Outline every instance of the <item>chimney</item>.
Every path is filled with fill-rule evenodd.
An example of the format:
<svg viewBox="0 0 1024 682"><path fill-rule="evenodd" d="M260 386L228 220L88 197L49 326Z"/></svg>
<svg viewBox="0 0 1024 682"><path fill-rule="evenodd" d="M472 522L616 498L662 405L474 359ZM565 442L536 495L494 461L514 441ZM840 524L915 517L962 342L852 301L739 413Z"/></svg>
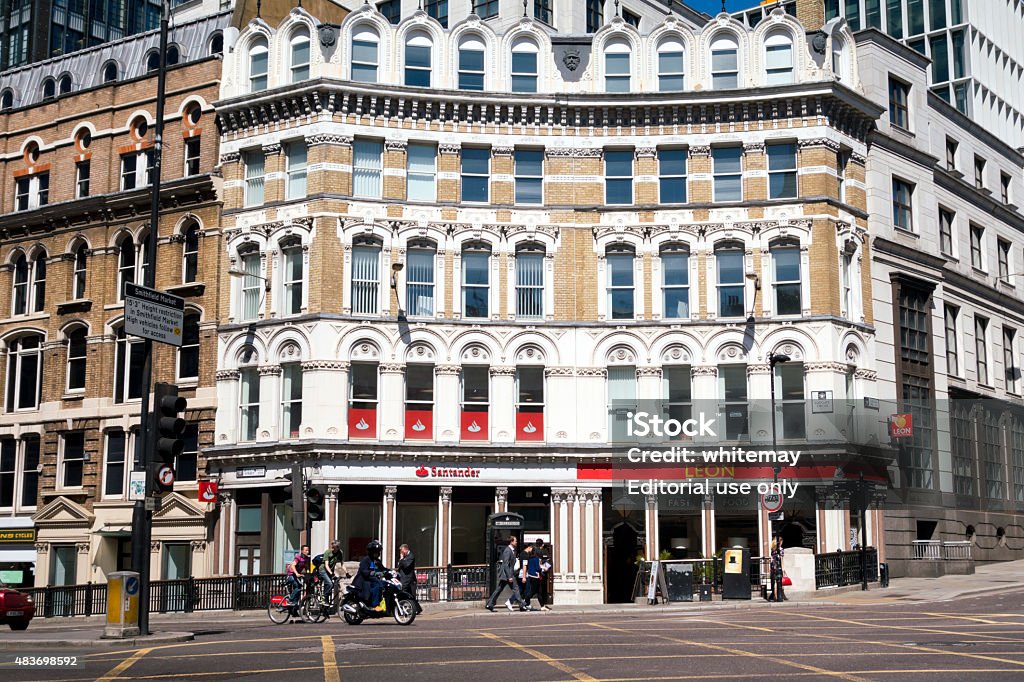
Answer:
<svg viewBox="0 0 1024 682"><path fill-rule="evenodd" d="M804 26L808 32L821 29L825 22L825 11L824 4L825 0L797 0L797 18Z"/></svg>

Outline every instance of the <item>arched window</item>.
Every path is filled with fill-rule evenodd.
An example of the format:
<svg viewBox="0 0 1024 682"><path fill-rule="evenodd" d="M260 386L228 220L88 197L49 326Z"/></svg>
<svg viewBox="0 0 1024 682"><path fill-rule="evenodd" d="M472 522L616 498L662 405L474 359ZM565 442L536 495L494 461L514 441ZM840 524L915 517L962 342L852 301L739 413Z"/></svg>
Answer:
<svg viewBox="0 0 1024 682"><path fill-rule="evenodd" d="M727 89L739 87L739 75L738 44L735 38L730 34L723 34L714 40L711 45L711 65L712 89Z"/></svg>
<svg viewBox="0 0 1024 682"><path fill-rule="evenodd" d="M135 281L144 284L148 281L152 281L151 276L151 272L152 265L149 259L149 250L150 240L153 238L151 233L147 230L142 237L138 248L139 252L137 259L139 266Z"/></svg>
<svg viewBox="0 0 1024 682"><path fill-rule="evenodd" d="M485 242L471 242L463 246L461 259L462 281L462 309L464 318L489 318L489 282L491 247Z"/></svg>
<svg viewBox="0 0 1024 682"><path fill-rule="evenodd" d="M211 56L216 56L223 55L224 49L224 40L222 32L215 32L210 39L208 53Z"/></svg>
<svg viewBox="0 0 1024 682"><path fill-rule="evenodd" d="M352 254L351 307L353 314L367 314L374 315L379 314L380 294L380 258L382 247L380 240L369 237L361 236L354 240Z"/></svg>
<svg viewBox="0 0 1024 682"><path fill-rule="evenodd" d="M171 45L167 47L165 55L165 65L169 67L178 64L180 60L180 49L175 45Z"/></svg>
<svg viewBox="0 0 1024 682"><path fill-rule="evenodd" d="M74 259L72 294L73 301L85 298L86 292L87 263L88 254L88 250L85 243L79 243L73 251Z"/></svg>
<svg viewBox="0 0 1024 682"><path fill-rule="evenodd" d="M533 41L523 40L516 43L512 49L511 76L511 88L513 92L522 93L537 93L538 69L538 47Z"/></svg>
<svg viewBox="0 0 1024 682"><path fill-rule="evenodd" d="M664 244L660 250L660 258L662 273L663 318L668 319L688 319L690 315L689 282L689 250L685 244Z"/></svg>
<svg viewBox="0 0 1024 682"><path fill-rule="evenodd" d="M125 283L135 283L136 261L136 255L134 242L131 236L125 235L118 245L118 266L117 289L117 300L121 300L124 295Z"/></svg>
<svg viewBox="0 0 1024 682"><path fill-rule="evenodd" d="M70 93L72 89L72 79L70 75L66 74L61 76L58 82L58 93L62 95Z"/></svg>
<svg viewBox="0 0 1024 682"><path fill-rule="evenodd" d="M631 52L629 44L624 40L613 40L605 48L605 92L629 92L631 84Z"/></svg>
<svg viewBox="0 0 1024 682"><path fill-rule="evenodd" d="M14 96L12 90L6 88L0 96L0 110L6 111L13 108Z"/></svg>
<svg viewBox="0 0 1024 682"><path fill-rule="evenodd" d="M198 269L199 243L199 225L194 221L190 221L183 231L183 282L188 283L197 281Z"/></svg>
<svg viewBox="0 0 1024 682"><path fill-rule="evenodd" d="M657 53L659 91L665 92L685 90L685 54L683 44L679 38L673 37L664 39L659 43Z"/></svg>
<svg viewBox="0 0 1024 682"><path fill-rule="evenodd" d="M310 37L308 28L302 26L293 32L290 42L290 82L299 82L308 79L310 75Z"/></svg>
<svg viewBox="0 0 1024 682"><path fill-rule="evenodd" d="M379 60L378 55L379 37L375 30L364 28L354 34L352 40L351 77L353 81L373 83L377 83Z"/></svg>
<svg viewBox="0 0 1024 682"><path fill-rule="evenodd" d="M801 260L799 244L791 240L782 240L770 244L770 253L772 261L772 282L775 292L775 315L799 315L801 311Z"/></svg>
<svg viewBox="0 0 1024 682"><path fill-rule="evenodd" d="M66 392L84 391L86 384L87 354L87 331L85 327L79 326L66 333L67 345L67 361Z"/></svg>
<svg viewBox="0 0 1024 682"><path fill-rule="evenodd" d="M12 307L12 313L15 315L22 315L27 313L28 309L28 303L30 270L27 258L24 253L19 253L13 263L14 267L13 274Z"/></svg>
<svg viewBox="0 0 1024 682"><path fill-rule="evenodd" d="M737 242L724 242L715 246L714 251L716 263L719 304L718 317L742 317L746 314L744 272L744 256L743 245Z"/></svg>
<svg viewBox="0 0 1024 682"><path fill-rule="evenodd" d="M6 408L7 412L13 412L17 410L38 409L41 391L41 376L42 366L41 349L43 338L37 334L27 334L10 341L7 351L8 356L7 373L7 389Z"/></svg>
<svg viewBox="0 0 1024 682"><path fill-rule="evenodd" d="M458 57L458 90L480 91L484 90L485 59L485 45L479 37L471 36L463 39L459 44Z"/></svg>
<svg viewBox="0 0 1024 682"><path fill-rule="evenodd" d="M53 78L47 78L43 81L42 88L42 96L44 100L55 98L56 88L56 84Z"/></svg>
<svg viewBox="0 0 1024 682"><path fill-rule="evenodd" d="M832 40L832 70L837 80L842 80L844 76L844 41L837 35L833 35Z"/></svg>
<svg viewBox="0 0 1024 682"><path fill-rule="evenodd" d="M544 245L534 242L525 242L517 245L515 252L516 288L516 306L515 310L517 319L544 319L544 261L546 253Z"/></svg>
<svg viewBox="0 0 1024 682"><path fill-rule="evenodd" d="M409 37L405 46L405 73L404 82L406 86L431 87L432 55L432 42L427 35L420 33Z"/></svg>
<svg viewBox="0 0 1024 682"><path fill-rule="evenodd" d="M301 314L303 302L304 274L303 251L301 241L297 238L292 238L280 244L283 265L281 279L283 298L281 314L287 316Z"/></svg>
<svg viewBox="0 0 1024 682"><path fill-rule="evenodd" d="M244 274L241 283L241 320L249 321L258 319L262 295L266 286L261 274L261 254L253 247L239 253L241 264L241 270Z"/></svg>
<svg viewBox="0 0 1024 682"><path fill-rule="evenodd" d="M188 312L184 317L182 332L182 344L178 353L177 379L182 380L198 380L200 359L200 334L199 327L200 317L198 313Z"/></svg>
<svg viewBox="0 0 1024 682"><path fill-rule="evenodd" d="M435 259L437 247L434 242L427 240L418 240L409 243L407 260L406 299L406 304L409 316L433 316L435 312Z"/></svg>
<svg viewBox="0 0 1024 682"><path fill-rule="evenodd" d="M108 61L102 68L102 83L106 84L107 83L116 82L118 78L118 68L116 63L112 61Z"/></svg>
<svg viewBox="0 0 1024 682"><path fill-rule="evenodd" d="M774 33L765 40L765 85L776 85L792 83L794 78L793 55L793 46L790 37L783 33Z"/></svg>
<svg viewBox="0 0 1024 682"><path fill-rule="evenodd" d="M145 362L145 347L142 339L134 337L128 338L122 324L116 331L114 402L120 403L141 398L141 391L142 378Z"/></svg>
<svg viewBox="0 0 1024 682"><path fill-rule="evenodd" d="M146 66L147 73L152 73L157 71L160 66L160 56L158 50L154 50L147 53Z"/></svg>
<svg viewBox="0 0 1024 682"><path fill-rule="evenodd" d="M612 319L633 319L635 314L635 305L634 260L636 255L633 247L629 245L615 245L608 248L606 252L607 282L607 318Z"/></svg>
<svg viewBox="0 0 1024 682"><path fill-rule="evenodd" d="M31 308L33 312L40 312L44 310L45 306L46 266L47 254L43 251L39 251L33 259L32 268L32 276Z"/></svg>
<svg viewBox="0 0 1024 682"><path fill-rule="evenodd" d="M249 92L258 92L267 89L268 85L268 58L269 54L266 39L261 37L254 41L249 51Z"/></svg>

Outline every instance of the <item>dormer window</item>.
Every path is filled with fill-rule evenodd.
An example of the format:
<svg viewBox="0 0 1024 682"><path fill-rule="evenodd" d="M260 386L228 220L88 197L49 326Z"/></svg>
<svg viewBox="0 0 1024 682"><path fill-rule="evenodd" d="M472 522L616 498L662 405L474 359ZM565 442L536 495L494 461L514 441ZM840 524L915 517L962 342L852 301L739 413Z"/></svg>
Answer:
<svg viewBox="0 0 1024 682"><path fill-rule="evenodd" d="M739 87L738 45L736 39L730 35L724 35L712 41L711 50L711 68L712 88L716 90L725 89L731 89Z"/></svg>
<svg viewBox="0 0 1024 682"><path fill-rule="evenodd" d="M258 92L267 89L268 85L268 62L269 54L267 44L265 39L261 38L254 43L249 52L249 88L250 92Z"/></svg>
<svg viewBox="0 0 1024 682"><path fill-rule="evenodd" d="M605 92L629 92L631 84L631 57L629 44L622 40L618 40L610 43L605 49Z"/></svg>

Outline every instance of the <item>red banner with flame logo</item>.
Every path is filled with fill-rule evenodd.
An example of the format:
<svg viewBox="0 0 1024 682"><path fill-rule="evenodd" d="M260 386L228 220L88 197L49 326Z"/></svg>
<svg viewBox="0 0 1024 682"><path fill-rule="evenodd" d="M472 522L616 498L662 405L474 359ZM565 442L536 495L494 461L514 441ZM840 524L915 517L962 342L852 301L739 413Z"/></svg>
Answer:
<svg viewBox="0 0 1024 682"><path fill-rule="evenodd" d="M543 413L537 412L517 412L516 417L516 441L544 441L544 432Z"/></svg>
<svg viewBox="0 0 1024 682"><path fill-rule="evenodd" d="M489 433L488 412L463 412L461 415L461 440L465 441L469 440L484 441L489 440Z"/></svg>
<svg viewBox="0 0 1024 682"><path fill-rule="evenodd" d="M433 415L431 410L407 410L405 414L405 440L422 439L428 440L433 439Z"/></svg>
<svg viewBox="0 0 1024 682"><path fill-rule="evenodd" d="M377 418L375 409L361 409L350 409L348 413L348 431L350 439L376 439Z"/></svg>

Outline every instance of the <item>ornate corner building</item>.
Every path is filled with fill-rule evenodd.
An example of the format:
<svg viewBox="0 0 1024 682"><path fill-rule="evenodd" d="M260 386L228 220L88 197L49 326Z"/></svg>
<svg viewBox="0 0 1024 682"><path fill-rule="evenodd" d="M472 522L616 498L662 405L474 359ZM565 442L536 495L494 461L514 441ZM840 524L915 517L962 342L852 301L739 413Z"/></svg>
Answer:
<svg viewBox="0 0 1024 682"><path fill-rule="evenodd" d="M662 399L685 408L701 398L732 405L729 439L737 443L770 443L771 417L743 406L771 392L770 351L786 352L791 362L775 368L775 385L800 403L780 425L780 439L827 455L837 447L825 434L806 429L803 396L820 391L850 403L877 394L866 171L867 137L885 108L862 95L855 39L840 21L813 35L780 7L753 28L726 15L644 16L639 30L618 14L584 37L535 17L493 23L475 16L444 22L422 10L389 17L365 4L334 26L296 8L278 25L251 21L225 56L218 110L224 195L221 269L239 273L220 291L214 444L204 455L226 498L215 528L219 574L281 571L299 542L289 520L284 473L298 461L311 481L328 485L327 517L312 527L315 548L337 537L348 556L360 556L368 539L382 538L388 562L401 542L411 544L422 565L485 564L484 524L489 513L508 510L524 515L526 540L538 536L552 544L556 595L567 603L623 599L637 547L652 558L669 549L707 556L739 542L765 554L769 538L767 514L710 496L692 506L672 507L652 495L632 509L613 486L611 431L623 404ZM860 521L814 491L827 481L817 472L798 501L803 544L819 552L844 544L852 524L867 523L875 547L883 531L882 513Z"/></svg>

